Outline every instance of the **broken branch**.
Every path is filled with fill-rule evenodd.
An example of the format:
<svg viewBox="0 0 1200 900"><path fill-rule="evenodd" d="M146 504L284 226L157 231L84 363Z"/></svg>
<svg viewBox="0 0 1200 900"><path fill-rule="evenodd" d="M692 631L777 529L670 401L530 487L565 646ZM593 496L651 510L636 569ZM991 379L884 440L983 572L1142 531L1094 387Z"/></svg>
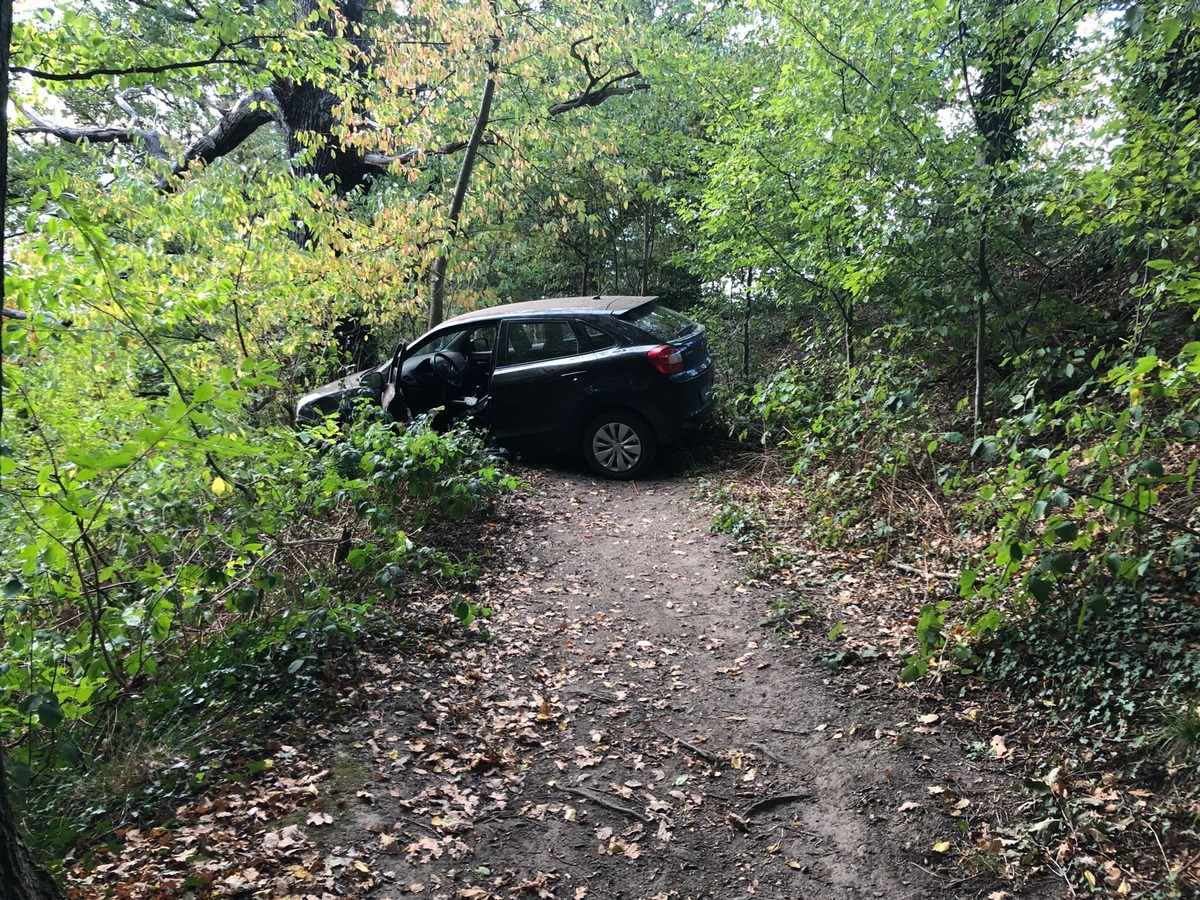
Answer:
<svg viewBox="0 0 1200 900"><path fill-rule="evenodd" d="M568 786L559 786L563 791L588 800L607 809L635 819L645 824L649 824L653 820L640 811L622 805L611 800L601 793L583 788Z"/></svg>

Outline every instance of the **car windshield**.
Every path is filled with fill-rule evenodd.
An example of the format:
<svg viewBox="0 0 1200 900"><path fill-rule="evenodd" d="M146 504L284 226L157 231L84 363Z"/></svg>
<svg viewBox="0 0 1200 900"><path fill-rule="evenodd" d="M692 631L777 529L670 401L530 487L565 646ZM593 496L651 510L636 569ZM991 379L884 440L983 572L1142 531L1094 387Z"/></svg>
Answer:
<svg viewBox="0 0 1200 900"><path fill-rule="evenodd" d="M671 341L691 335L700 329L700 325L683 314L655 303L638 307L621 317L642 329L657 339L664 341Z"/></svg>
<svg viewBox="0 0 1200 900"><path fill-rule="evenodd" d="M464 332L461 328L443 332L424 338L421 342L414 346L412 350L405 355L409 357L427 355L442 350L450 349L460 342Z"/></svg>

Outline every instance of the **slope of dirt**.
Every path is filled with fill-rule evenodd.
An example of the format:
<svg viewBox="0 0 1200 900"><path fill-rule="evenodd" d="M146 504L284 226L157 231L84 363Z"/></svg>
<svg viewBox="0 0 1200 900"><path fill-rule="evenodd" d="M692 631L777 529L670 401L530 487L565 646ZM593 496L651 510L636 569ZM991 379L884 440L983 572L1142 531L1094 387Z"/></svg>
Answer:
<svg viewBox="0 0 1200 900"><path fill-rule="evenodd" d="M745 580L738 557L708 531L705 513L689 502L690 484L670 477L634 484L598 483L575 471L526 471L532 489L496 528L498 548L471 602L492 611L466 639L421 658L374 659L366 713L341 728L334 777L306 823L329 888L378 897L732 898L1009 897L1007 890L984 872L964 871L958 851L968 823L986 819L1001 776L984 760L968 761L932 706L921 706L918 693L897 691L893 672L861 669L850 683L833 677L814 646L787 643L765 624L776 594Z"/></svg>

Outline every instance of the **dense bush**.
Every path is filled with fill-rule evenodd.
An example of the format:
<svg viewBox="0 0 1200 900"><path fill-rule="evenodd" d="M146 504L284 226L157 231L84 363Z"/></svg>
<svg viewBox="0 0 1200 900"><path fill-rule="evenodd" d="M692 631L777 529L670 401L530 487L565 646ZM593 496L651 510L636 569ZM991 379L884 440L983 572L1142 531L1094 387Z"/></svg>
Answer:
<svg viewBox="0 0 1200 900"><path fill-rule="evenodd" d="M295 287L270 274L228 276L213 249L228 237L218 217L196 221L186 197L168 205L154 227L141 222L131 233L96 218L94 206L67 192L65 177L55 174L43 190L7 281L7 304L31 311L27 318L4 319L4 416L0 444L0 517L7 538L0 548L3 595L0 607L0 736L15 784L29 784L61 767L86 766L106 757L128 730L122 711L132 701L166 723L180 710L199 724L210 704L258 702L265 693L287 694L313 682L331 648L348 649L379 598L400 597L424 570L449 579L465 575L470 561L423 544L422 530L469 515L514 484L478 436L459 428L437 434L426 420L400 424L367 413L343 428L332 421L303 433L289 427L281 410L298 391L292 377L317 378L330 369L320 347L308 347ZM296 256L286 236L268 231L245 239L265 255ZM155 246L166 234L192 243L186 260ZM253 279L255 303L245 303Z"/></svg>

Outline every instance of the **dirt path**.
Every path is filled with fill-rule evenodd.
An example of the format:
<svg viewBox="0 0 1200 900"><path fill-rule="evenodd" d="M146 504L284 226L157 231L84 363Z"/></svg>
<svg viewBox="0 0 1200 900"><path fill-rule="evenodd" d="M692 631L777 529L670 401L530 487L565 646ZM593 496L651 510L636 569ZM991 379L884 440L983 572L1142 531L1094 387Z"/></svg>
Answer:
<svg viewBox="0 0 1200 900"><path fill-rule="evenodd" d="M734 898L1009 897L984 876L964 879L956 857L964 822L982 813L991 777L939 730L935 707L920 708L896 692L891 670L839 680L818 659L823 633L790 646L763 623L776 595L744 582L741 561L708 531L705 513L689 502L691 484L675 477L629 485L595 482L575 471L528 471L534 492L517 504L514 527L496 555L505 566L484 576L474 603L494 609L486 624L491 637L421 661L377 660L378 684L370 713L347 730L340 779L333 789L339 813L324 845L364 864L362 887L376 897Z"/></svg>

